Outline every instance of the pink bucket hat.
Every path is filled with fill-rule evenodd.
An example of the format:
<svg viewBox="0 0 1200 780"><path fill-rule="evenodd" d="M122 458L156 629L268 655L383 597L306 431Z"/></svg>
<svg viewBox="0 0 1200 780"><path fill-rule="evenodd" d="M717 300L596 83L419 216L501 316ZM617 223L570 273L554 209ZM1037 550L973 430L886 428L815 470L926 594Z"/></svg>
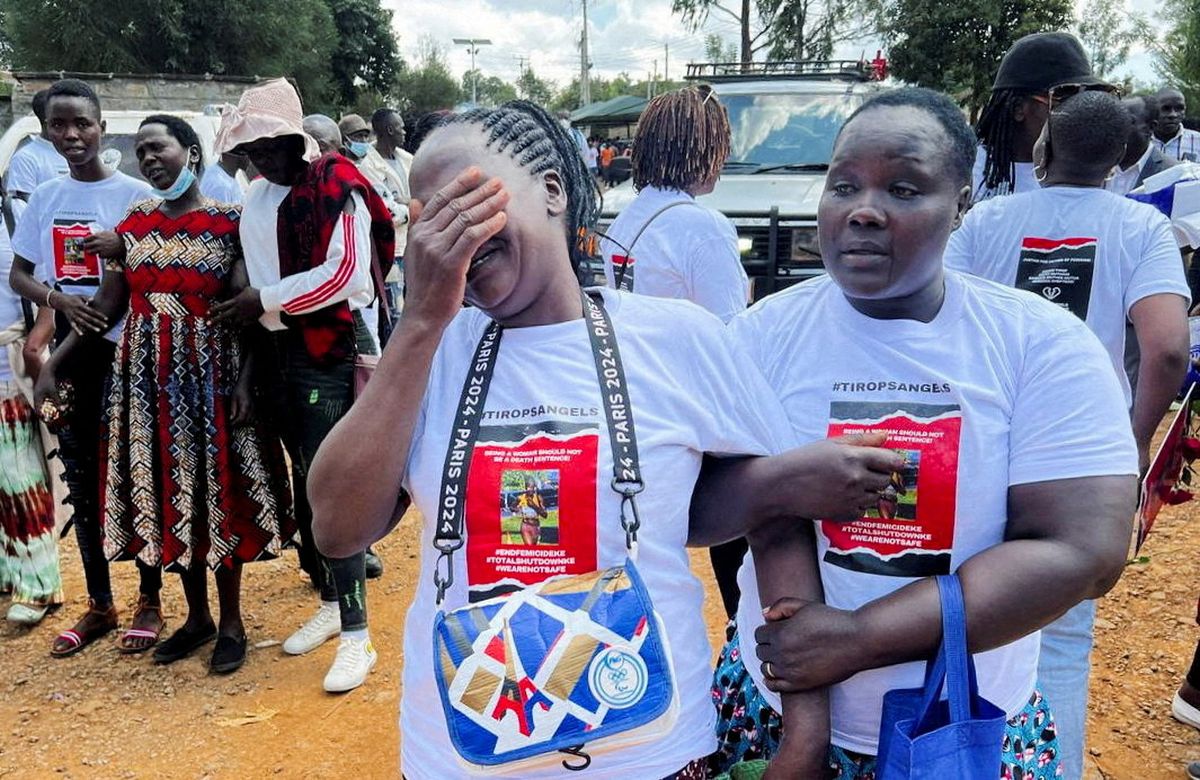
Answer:
<svg viewBox="0 0 1200 780"><path fill-rule="evenodd" d="M316 159L320 154L316 141L302 131L303 113L299 96L293 86L283 78L276 78L248 88L243 93L236 107L229 106L223 112L220 126L215 141L216 153L230 152L240 145L260 139L297 135L304 139L305 147L304 157L308 162Z"/></svg>

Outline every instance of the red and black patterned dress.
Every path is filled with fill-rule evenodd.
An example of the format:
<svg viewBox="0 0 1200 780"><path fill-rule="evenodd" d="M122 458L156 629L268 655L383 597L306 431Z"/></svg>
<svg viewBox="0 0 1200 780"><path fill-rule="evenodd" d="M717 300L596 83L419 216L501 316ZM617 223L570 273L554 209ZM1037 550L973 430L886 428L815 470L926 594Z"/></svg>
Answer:
<svg viewBox="0 0 1200 780"><path fill-rule="evenodd" d="M116 230L125 241L126 258L109 266L124 275L129 289L129 312L112 373L104 433L108 457L102 460L104 550L109 559L132 559L174 570L190 569L196 559L213 568L277 556L292 530L289 495L281 451L253 425L231 425L231 399L240 369L241 345L233 330L208 323L209 305L226 296L231 271L241 252L238 236L240 207L207 201L197 210L172 219L159 210L160 200L136 203Z"/></svg>

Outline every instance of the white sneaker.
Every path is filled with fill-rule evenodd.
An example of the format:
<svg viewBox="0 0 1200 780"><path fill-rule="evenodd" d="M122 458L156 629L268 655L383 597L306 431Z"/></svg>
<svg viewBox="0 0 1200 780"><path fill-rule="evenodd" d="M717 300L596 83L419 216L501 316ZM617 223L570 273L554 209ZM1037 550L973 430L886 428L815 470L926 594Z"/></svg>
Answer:
<svg viewBox="0 0 1200 780"><path fill-rule="evenodd" d="M321 606L313 617L283 643L282 648L284 652L293 655L300 655L310 652L325 642L339 634L341 629L340 613L336 604L327 604L323 602Z"/></svg>
<svg viewBox="0 0 1200 780"><path fill-rule="evenodd" d="M331 693L346 692L358 687L364 683L368 674L377 661L377 654L369 638L357 639L343 637L340 641L334 662L324 680L324 690Z"/></svg>
<svg viewBox="0 0 1200 780"><path fill-rule="evenodd" d="M1171 708L1173 717L1180 722L1198 729L1200 729L1200 710L1189 704L1176 692L1174 695Z"/></svg>

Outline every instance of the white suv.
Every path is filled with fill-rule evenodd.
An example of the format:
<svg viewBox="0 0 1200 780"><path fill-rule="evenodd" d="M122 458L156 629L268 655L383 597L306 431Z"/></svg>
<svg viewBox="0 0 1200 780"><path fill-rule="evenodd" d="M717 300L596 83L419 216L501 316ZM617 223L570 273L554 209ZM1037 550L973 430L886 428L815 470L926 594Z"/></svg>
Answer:
<svg viewBox="0 0 1200 780"><path fill-rule="evenodd" d="M730 157L713 192L698 199L725 214L736 226L743 263L752 280L754 300L823 272L817 241L816 214L835 137L847 117L881 87L870 68L856 61L812 61L783 63L752 63L748 71L739 64L711 63L688 65L688 79L710 84L728 111L732 133ZM637 196L629 181L605 193L601 229Z"/></svg>

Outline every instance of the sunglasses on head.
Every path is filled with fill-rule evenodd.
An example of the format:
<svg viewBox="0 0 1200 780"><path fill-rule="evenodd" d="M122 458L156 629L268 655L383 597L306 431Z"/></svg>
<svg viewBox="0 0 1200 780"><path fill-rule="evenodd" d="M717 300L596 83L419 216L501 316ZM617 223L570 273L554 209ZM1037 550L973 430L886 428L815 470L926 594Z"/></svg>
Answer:
<svg viewBox="0 0 1200 780"><path fill-rule="evenodd" d="M1104 92L1118 97L1122 96L1122 89L1116 85L1100 83L1088 84L1066 83L1050 87L1046 95L1032 95L1032 100L1048 105L1051 109L1055 108L1067 99L1083 92L1092 91Z"/></svg>

